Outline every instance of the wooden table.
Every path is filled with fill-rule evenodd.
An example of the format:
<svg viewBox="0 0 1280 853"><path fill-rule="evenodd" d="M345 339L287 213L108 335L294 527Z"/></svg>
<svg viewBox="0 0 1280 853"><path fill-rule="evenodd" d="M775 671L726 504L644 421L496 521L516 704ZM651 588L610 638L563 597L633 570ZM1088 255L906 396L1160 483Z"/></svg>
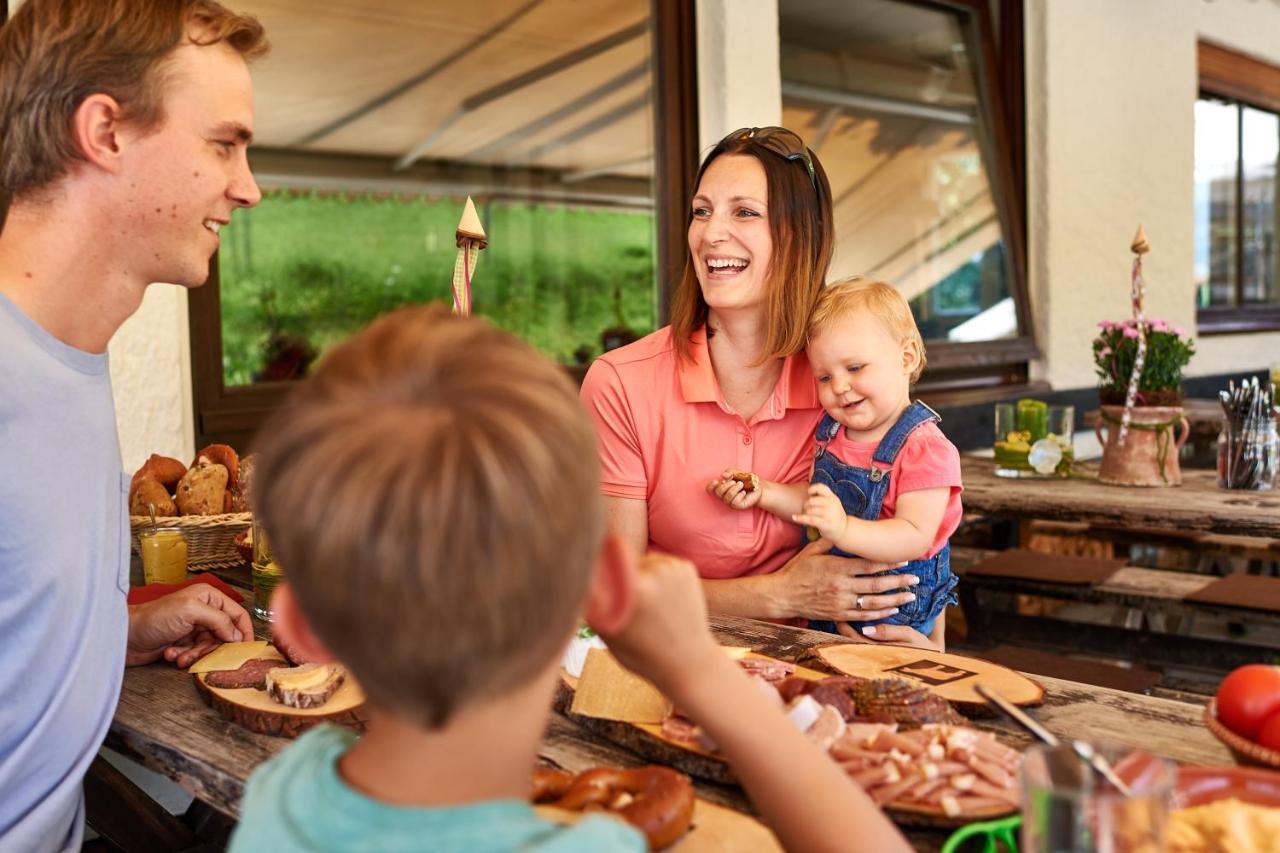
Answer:
<svg viewBox="0 0 1280 853"><path fill-rule="evenodd" d="M229 816L237 816L245 782L255 766L284 747L288 741L248 732L223 720L199 701L188 674L163 663L126 670L120 700L108 737L108 744L172 779L200 799ZM1031 713L1051 730L1066 738L1107 739L1184 763L1218 765L1231 764L1230 755L1200 722L1203 707L1179 701L1135 695L1036 675L1046 689L1046 703ZM571 719L553 713L540 753L543 759L573 772L598 765L634 765L641 762L635 755L596 736ZM832 635L730 617L712 617L712 626L722 644L747 646L780 659L794 660L815 644L837 641ZM740 791L698 781L699 796L742 810L750 810ZM1001 719L977 722L978 726L997 732L1002 739L1022 749L1030 738ZM948 833L910 828L907 833L918 850L937 850Z"/></svg>
<svg viewBox="0 0 1280 853"><path fill-rule="evenodd" d="M1218 490L1215 471L1184 470L1181 487L1144 488L1109 486L1092 479L1005 478L994 475L994 461L965 455L962 459L963 503L967 513L1023 519L1061 520L1117 528L1180 531L1196 531L1280 539L1280 493Z"/></svg>

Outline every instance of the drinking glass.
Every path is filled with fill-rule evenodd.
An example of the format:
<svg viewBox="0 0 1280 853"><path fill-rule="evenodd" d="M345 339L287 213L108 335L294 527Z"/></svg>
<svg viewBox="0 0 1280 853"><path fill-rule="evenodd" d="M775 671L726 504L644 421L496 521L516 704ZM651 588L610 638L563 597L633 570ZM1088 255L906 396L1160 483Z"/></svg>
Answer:
<svg viewBox="0 0 1280 853"><path fill-rule="evenodd" d="M995 409L994 450L997 476L1009 477L1064 476L1069 473L1074 459L1073 437L1074 431L1074 407L1069 405L1052 405L1038 400L1024 399L1013 403L997 403Z"/></svg>
<svg viewBox="0 0 1280 853"><path fill-rule="evenodd" d="M1163 850L1171 795L1177 772L1171 763L1142 752L1128 752L1112 745L1099 748L1131 790L1132 796L1127 798L1099 777L1066 743L1056 747L1037 745L1026 750L1022 767L1023 829L1020 849L1026 853L1072 853L1090 851L1101 853L1156 853Z"/></svg>
<svg viewBox="0 0 1280 853"><path fill-rule="evenodd" d="M270 599L283 576L282 570L274 558L266 532L255 515L252 525L253 558L251 568L253 595L252 615L259 619L270 622L273 616L270 606Z"/></svg>

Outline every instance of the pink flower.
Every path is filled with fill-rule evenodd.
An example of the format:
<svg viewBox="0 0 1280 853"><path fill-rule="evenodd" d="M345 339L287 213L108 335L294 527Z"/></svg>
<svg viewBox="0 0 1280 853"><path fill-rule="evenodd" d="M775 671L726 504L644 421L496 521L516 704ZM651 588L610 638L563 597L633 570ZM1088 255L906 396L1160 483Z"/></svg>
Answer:
<svg viewBox="0 0 1280 853"><path fill-rule="evenodd" d="M1104 330L1109 331L1114 328L1115 324L1111 321L1107 320L1103 320L1098 322L1098 327Z"/></svg>
<svg viewBox="0 0 1280 853"><path fill-rule="evenodd" d="M1101 350L1099 354L1104 357L1111 355L1113 349L1109 346L1106 346Z"/></svg>
<svg viewBox="0 0 1280 853"><path fill-rule="evenodd" d="M1168 331L1168 323L1162 319L1157 319L1152 321L1151 326L1152 330L1159 332L1164 332Z"/></svg>
<svg viewBox="0 0 1280 853"><path fill-rule="evenodd" d="M1173 326L1172 330L1175 335L1179 337L1183 337L1186 336L1186 332L1182 327L1178 326Z"/></svg>
<svg viewBox="0 0 1280 853"><path fill-rule="evenodd" d="M1137 329L1131 326L1129 326L1123 329L1123 336L1127 338L1135 339L1139 337L1139 333Z"/></svg>

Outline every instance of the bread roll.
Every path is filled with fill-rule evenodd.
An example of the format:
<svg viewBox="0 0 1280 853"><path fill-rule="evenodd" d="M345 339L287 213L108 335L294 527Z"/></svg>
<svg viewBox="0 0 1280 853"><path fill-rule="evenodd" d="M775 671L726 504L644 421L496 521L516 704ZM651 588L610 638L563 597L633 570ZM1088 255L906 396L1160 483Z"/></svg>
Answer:
<svg viewBox="0 0 1280 853"><path fill-rule="evenodd" d="M224 508L228 470L223 465L214 463L202 456L183 478L178 485L176 496L177 506L182 515L212 515L221 514Z"/></svg>
<svg viewBox="0 0 1280 853"><path fill-rule="evenodd" d="M164 486L152 476L144 475L135 479L130 491L130 514L137 516L148 516L150 512L149 504L154 504L156 516L178 516L178 511L173 500Z"/></svg>

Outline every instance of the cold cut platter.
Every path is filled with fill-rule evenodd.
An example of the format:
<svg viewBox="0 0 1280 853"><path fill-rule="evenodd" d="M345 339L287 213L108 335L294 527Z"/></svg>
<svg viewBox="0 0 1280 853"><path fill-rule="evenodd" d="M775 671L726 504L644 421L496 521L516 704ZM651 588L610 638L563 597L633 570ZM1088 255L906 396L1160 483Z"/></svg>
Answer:
<svg viewBox="0 0 1280 853"><path fill-rule="evenodd" d="M294 737L318 723L327 722L363 729L364 694L353 678L339 665L290 660L266 640L225 644L189 667L196 689L202 699L224 718L254 732L285 737Z"/></svg>
<svg viewBox="0 0 1280 853"><path fill-rule="evenodd" d="M834 676L739 649L727 650L747 672L776 693L790 720L834 759L880 805L890 811L899 822L935 826L950 826L1011 813L1019 807L1016 775L1019 754L988 733L971 728L946 700L924 687L899 679ZM646 682L621 667L605 650L590 651L580 679L564 674L557 707L591 729L648 759L721 784L737 784L731 769L697 723L679 714Z"/></svg>

